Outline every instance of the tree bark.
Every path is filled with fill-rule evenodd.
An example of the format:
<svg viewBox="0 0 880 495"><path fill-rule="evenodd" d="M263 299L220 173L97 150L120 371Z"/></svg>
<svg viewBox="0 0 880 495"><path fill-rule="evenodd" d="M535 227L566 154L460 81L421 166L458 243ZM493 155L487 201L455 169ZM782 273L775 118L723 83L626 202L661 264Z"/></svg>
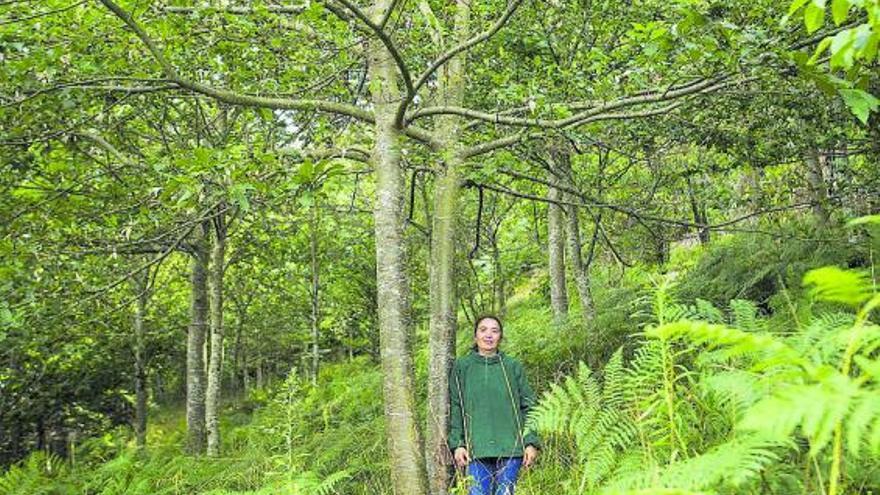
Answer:
<svg viewBox="0 0 880 495"><path fill-rule="evenodd" d="M375 111L375 139L373 159L376 176L375 228L377 272L377 301L380 337L380 358L382 362L384 410L393 492L397 495L425 495L427 484L421 438L415 410L414 379L412 357L409 342L409 309L408 282L405 270L405 248L403 234L404 179L400 163L400 130L395 124L397 104L401 97L392 57L378 39L372 38L368 43L369 86ZM390 6L391 0L379 0L373 5L371 16L376 23L380 22L383 14Z"/></svg>
<svg viewBox="0 0 880 495"><path fill-rule="evenodd" d="M191 454L200 454L205 451L206 441L205 408L205 384L204 350L208 311L207 269L209 256L207 248L207 225L195 230L193 242L191 281L191 321L188 329L187 344L186 379L186 414L187 422L186 451Z"/></svg>
<svg viewBox="0 0 880 495"><path fill-rule="evenodd" d="M551 308L553 313L553 317L555 325L561 325L567 320L568 312L568 302L565 271L565 266L563 214L562 207L555 203L562 200L562 193L557 187L549 186L547 198L551 201L548 205L548 270L550 285ZM550 171L549 176L550 182L554 183L558 180L554 173Z"/></svg>
<svg viewBox="0 0 880 495"><path fill-rule="evenodd" d="M320 224L317 191L314 191L313 201L311 209L310 242L310 259L311 281L310 289L311 309L310 321L311 325L312 350L311 379L313 384L317 384L318 373L319 371L320 349L319 345L320 333L319 320L320 322L319 305L319 283L318 236L318 229Z"/></svg>
<svg viewBox="0 0 880 495"><path fill-rule="evenodd" d="M227 228L224 214L220 214L214 220L214 234L213 243L211 247L209 283L210 289L210 355L207 380L207 392L205 404L205 409L207 428L207 455L211 457L219 456L220 452L221 440L219 424L219 412L221 399L222 372L224 340L223 327L223 292ZM225 204L221 203L217 208L225 210Z"/></svg>
<svg viewBox="0 0 880 495"><path fill-rule="evenodd" d="M148 291L149 277L149 272L144 270L143 274L135 275L134 286L136 293L136 308L134 322L135 392L135 403L134 428L137 449L143 449L146 445L147 419L147 404L148 400L147 393L147 376L145 352L145 321L146 311L149 295Z"/></svg>
<svg viewBox="0 0 880 495"><path fill-rule="evenodd" d="M504 273L497 241L497 238L494 232L490 239L492 246L493 279L494 311L500 318L504 318L506 310L506 301Z"/></svg>
<svg viewBox="0 0 880 495"><path fill-rule="evenodd" d="M243 350L243 338L244 317L240 311L239 316L236 326L233 348L233 355L232 359L234 368L233 373L232 387L236 393L245 390L244 381L244 372L243 359L244 355Z"/></svg>
<svg viewBox="0 0 880 495"><path fill-rule="evenodd" d="M568 253L568 265L578 293L578 299L583 325L590 325L595 315L595 311L592 298L589 266L584 263L579 217L579 207L572 204L565 207L566 226L565 230ZM562 181L570 188L574 188L574 183L571 166L571 158L568 151L564 149L558 149L554 155L554 161ZM579 200L572 195L566 193L565 198L571 203L575 203Z"/></svg>
<svg viewBox="0 0 880 495"><path fill-rule="evenodd" d="M823 228L828 225L830 217L828 211L828 187L825 178L823 163L826 157L817 150L811 150L806 157L807 165L807 177L809 188L810 201L812 202L812 211L818 226Z"/></svg>
<svg viewBox="0 0 880 495"><path fill-rule="evenodd" d="M456 300L454 276L455 252L455 230L458 190L459 192L458 160L452 159L446 163L446 169L438 172L435 183L434 209L429 270L429 284L430 316L428 347L428 412L426 420L426 436L425 455L430 494L446 494L450 459L446 442L449 416L448 389L448 374L453 361L456 326Z"/></svg>
<svg viewBox="0 0 880 495"><path fill-rule="evenodd" d="M430 316L428 350L428 410L426 419L425 458L429 492L433 495L447 495L449 472L452 460L447 445L447 428L449 419L448 376L453 362L457 324L456 310L455 269L456 214L458 210L458 197L461 185L460 172L463 162L461 155L461 118L452 115L439 118L437 124L437 135L442 144L440 166L435 172L434 213L432 220L429 283ZM466 56L452 57L440 70L438 81L438 98L441 105L458 106L463 105ZM471 5L468 0L457 0L453 21L451 41L454 45L463 42L469 35ZM442 33L434 33L435 40L442 44Z"/></svg>
<svg viewBox="0 0 880 495"><path fill-rule="evenodd" d="M706 245L710 242L710 231L707 226L708 221L705 203L701 202L695 190L691 176L687 176L686 180L688 189L688 195L694 221L694 223L705 226L698 229L698 236L701 244ZM698 181L697 187L704 188L706 184L702 181Z"/></svg>

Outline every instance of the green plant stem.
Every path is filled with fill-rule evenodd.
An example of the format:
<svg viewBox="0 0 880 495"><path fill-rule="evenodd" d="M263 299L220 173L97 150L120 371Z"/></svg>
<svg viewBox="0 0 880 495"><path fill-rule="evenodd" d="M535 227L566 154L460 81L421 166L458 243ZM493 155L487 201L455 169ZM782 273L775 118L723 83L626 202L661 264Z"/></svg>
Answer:
<svg viewBox="0 0 880 495"><path fill-rule="evenodd" d="M679 444L682 450L682 455L687 455L687 448L682 437L678 433L675 420L674 387L674 366L669 355L669 343L664 339L661 353L664 371L664 392L670 431L672 445ZM670 455L670 462L674 462L674 451Z"/></svg>
<svg viewBox="0 0 880 495"><path fill-rule="evenodd" d="M842 460L843 462L843 425L841 420L835 426L832 455L832 462L829 474L829 482L828 495L837 495L840 479ZM864 328L864 323L867 319L872 308L870 302L858 313L846 350L843 357L840 370L843 375L848 377L850 375L852 359L857 349L860 338Z"/></svg>

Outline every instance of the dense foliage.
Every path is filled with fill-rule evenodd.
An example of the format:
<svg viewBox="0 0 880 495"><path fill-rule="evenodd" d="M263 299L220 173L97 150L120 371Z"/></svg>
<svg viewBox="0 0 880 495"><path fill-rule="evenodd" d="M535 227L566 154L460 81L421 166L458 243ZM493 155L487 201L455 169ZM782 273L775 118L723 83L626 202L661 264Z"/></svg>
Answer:
<svg viewBox="0 0 880 495"><path fill-rule="evenodd" d="M525 473L517 493L776 493L856 494L880 491L876 227L880 203L879 2L875 0L712 1L515 0L278 2L273 0L0 0L0 493L393 493L411 495L467 493L462 473L447 477L445 389L450 358L470 347L473 318L489 311L505 320L505 347L520 358L544 400L530 421L547 439L539 466Z"/></svg>

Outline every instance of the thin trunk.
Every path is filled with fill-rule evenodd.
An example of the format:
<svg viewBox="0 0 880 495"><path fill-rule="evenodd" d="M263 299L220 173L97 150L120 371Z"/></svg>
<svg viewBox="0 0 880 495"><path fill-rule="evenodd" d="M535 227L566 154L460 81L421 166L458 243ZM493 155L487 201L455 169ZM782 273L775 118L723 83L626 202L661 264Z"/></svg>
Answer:
<svg viewBox="0 0 880 495"><path fill-rule="evenodd" d="M807 156L807 177L809 188L810 201L812 202L812 211L817 223L820 227L824 227L828 225L829 221L828 204L828 187L825 178L823 163L826 157L817 150L811 150Z"/></svg>
<svg viewBox="0 0 880 495"><path fill-rule="evenodd" d="M187 338L186 383L186 409L187 425L186 450L191 454L200 454L205 451L206 441L205 412L205 384L204 351L208 312L207 268L209 255L207 251L205 228L197 228L194 235L191 280L191 318Z"/></svg>
<svg viewBox="0 0 880 495"><path fill-rule="evenodd" d="M317 384L318 373L319 369L320 350L319 345L320 334L319 321L320 317L319 310L319 281L318 242L318 229L320 224L319 213L319 209L317 203L317 193L313 198L310 234L311 287L310 285L311 312L312 354L311 373L312 383Z"/></svg>
<svg viewBox="0 0 880 495"><path fill-rule="evenodd" d="M579 221L579 208L572 203L565 207L566 219L566 235L569 267L578 293L578 299L583 323L588 326L596 315L592 299L589 266L584 263ZM571 165L571 158L567 150L563 149L555 153L554 160L562 180L570 188L574 187ZM568 194L564 196L573 203L578 199Z"/></svg>
<svg viewBox="0 0 880 495"><path fill-rule="evenodd" d="M691 176L687 176L686 180L689 200L693 216L694 223L703 226L698 228L698 236L701 244L706 245L710 242L710 231L707 226L708 221L705 204L701 203L695 190ZM699 181L696 186L703 189L705 185L703 181Z"/></svg>
<svg viewBox="0 0 880 495"><path fill-rule="evenodd" d="M135 340L134 345L135 369L135 403L134 428L137 449L143 449L146 445L147 415L147 378L145 351L145 321L146 309L149 296L148 290L149 272L145 271L135 279L134 286L137 298L134 325Z"/></svg>
<svg viewBox="0 0 880 495"><path fill-rule="evenodd" d="M243 378L243 359L242 338L244 323L244 315L240 310L235 332L233 348L233 369L234 367L232 384L233 388L237 393L244 389Z"/></svg>
<svg viewBox="0 0 880 495"><path fill-rule="evenodd" d="M400 162L400 132L394 123L397 104L401 97L391 56L378 39L372 38L368 46L368 61L371 91L375 115L375 139L373 161L376 173L375 229L377 272L377 299L380 341L380 356L383 374L383 391L387 446L389 455L393 491L397 495L425 495L427 484L421 438L417 421L415 404L413 362L409 342L409 308L408 285L405 267L405 247L403 233L404 180ZM391 4L391 0L380 0L373 6L372 16L376 23Z"/></svg>
<svg viewBox="0 0 880 495"><path fill-rule="evenodd" d="M558 188L550 186L548 190L547 198L550 202L548 206L548 270L550 285L551 306L555 325L561 325L567 320L568 304L565 270L564 235L563 228L563 208L556 203L562 199L562 193ZM549 180L554 183L557 179L554 174L550 173Z"/></svg>
<svg viewBox="0 0 880 495"><path fill-rule="evenodd" d="M504 277L503 268L501 263L500 254L497 241L497 232L493 232L491 237L492 249L493 285L494 301L494 311L503 320L506 309L505 282Z"/></svg>
<svg viewBox="0 0 880 495"><path fill-rule="evenodd" d="M223 280L225 268L225 256L227 232L224 214L220 214L214 220L214 235L210 258L210 271L209 275L210 295L210 357L207 381L207 393L205 406L207 429L207 456L215 457L219 455L221 443L219 424L219 413L221 398L223 347ZM226 208L223 203L217 208Z"/></svg>

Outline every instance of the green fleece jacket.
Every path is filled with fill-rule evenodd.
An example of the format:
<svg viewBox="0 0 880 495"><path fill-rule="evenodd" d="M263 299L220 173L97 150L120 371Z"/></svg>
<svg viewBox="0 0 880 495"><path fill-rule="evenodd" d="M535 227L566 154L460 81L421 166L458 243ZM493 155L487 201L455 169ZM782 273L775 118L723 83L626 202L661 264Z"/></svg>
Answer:
<svg viewBox="0 0 880 495"><path fill-rule="evenodd" d="M467 447L471 458L522 457L524 447L528 445L539 447L539 441L536 434L525 430L525 422L528 412L536 403L535 395L527 381L523 367L519 361L501 352L486 358L474 350L467 355L457 359L450 374L449 384L450 404L450 423L448 435L448 446L452 451L461 446Z"/></svg>

